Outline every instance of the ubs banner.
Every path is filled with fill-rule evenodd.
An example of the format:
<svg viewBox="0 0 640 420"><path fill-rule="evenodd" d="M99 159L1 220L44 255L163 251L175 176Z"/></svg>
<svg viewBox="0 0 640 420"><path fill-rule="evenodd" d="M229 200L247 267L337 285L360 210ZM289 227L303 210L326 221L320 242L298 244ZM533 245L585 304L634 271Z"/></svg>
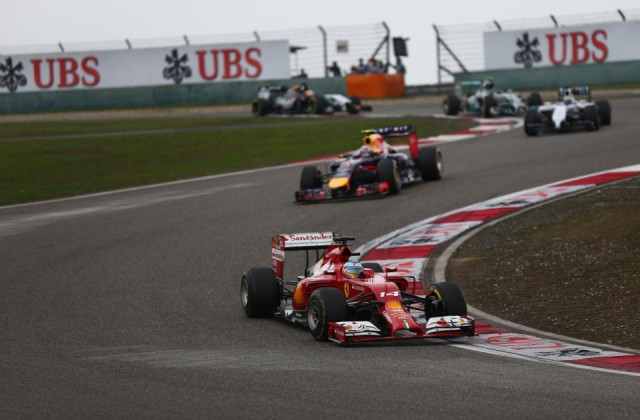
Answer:
<svg viewBox="0 0 640 420"><path fill-rule="evenodd" d="M617 61L640 60L640 23L627 22L577 26L571 26L549 29L491 32L484 32L485 65L486 69L500 69L540 67L558 65L571 65L593 63L603 63Z"/></svg>
<svg viewBox="0 0 640 420"><path fill-rule="evenodd" d="M26 55L0 56L0 94L19 92L56 91L78 89L89 89L173 85L215 82L252 80L288 79L290 75L288 41L263 41L265 42L185 46L160 48Z"/></svg>

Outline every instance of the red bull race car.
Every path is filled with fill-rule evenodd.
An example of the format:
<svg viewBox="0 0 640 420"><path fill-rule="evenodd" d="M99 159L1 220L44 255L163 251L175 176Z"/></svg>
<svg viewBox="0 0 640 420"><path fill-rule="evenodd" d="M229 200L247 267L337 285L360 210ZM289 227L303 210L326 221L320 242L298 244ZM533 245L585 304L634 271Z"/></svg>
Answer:
<svg viewBox="0 0 640 420"><path fill-rule="evenodd" d="M454 283L442 283L424 288L416 278L390 265L383 269L378 263L360 263L347 244L354 238L338 237L331 232L280 234L272 239L272 267L252 268L242 276L240 285L241 303L246 315L251 318L269 318L276 317L307 328L318 342L329 340L342 345L436 338L449 338L475 335L475 321L467 315L467 306L461 291ZM292 251L305 251L306 259L304 274L293 278L284 278L285 255ZM318 260L309 267L309 254L314 251Z"/></svg>
<svg viewBox="0 0 640 420"><path fill-rule="evenodd" d="M295 200L299 203L319 202L334 199L342 199L389 195L399 193L403 187L423 181L441 180L444 170L442 152L436 147L419 148L419 139L413 126L394 126L363 131L363 145L360 149L343 155L329 164L328 170L324 173L315 166L307 166L303 168L300 180L300 189L295 192ZM409 145L409 156L397 150L385 141L392 137L407 137Z"/></svg>

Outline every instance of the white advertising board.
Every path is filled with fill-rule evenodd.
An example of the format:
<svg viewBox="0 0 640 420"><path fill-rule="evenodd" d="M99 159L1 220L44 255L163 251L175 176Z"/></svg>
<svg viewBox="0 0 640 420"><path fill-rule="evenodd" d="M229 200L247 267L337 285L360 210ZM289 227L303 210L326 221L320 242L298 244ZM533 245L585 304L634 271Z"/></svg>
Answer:
<svg viewBox="0 0 640 420"><path fill-rule="evenodd" d="M581 64L636 60L640 60L640 22L611 23L570 26L548 29L484 32L484 41L485 66L487 70L500 69L526 68L565 65L566 66Z"/></svg>
<svg viewBox="0 0 640 420"><path fill-rule="evenodd" d="M255 80L286 79L290 77L288 41L263 41L265 42L203 45L124 50L96 51L4 56L0 57L0 94L15 92L56 91L65 90L153 86Z"/></svg>

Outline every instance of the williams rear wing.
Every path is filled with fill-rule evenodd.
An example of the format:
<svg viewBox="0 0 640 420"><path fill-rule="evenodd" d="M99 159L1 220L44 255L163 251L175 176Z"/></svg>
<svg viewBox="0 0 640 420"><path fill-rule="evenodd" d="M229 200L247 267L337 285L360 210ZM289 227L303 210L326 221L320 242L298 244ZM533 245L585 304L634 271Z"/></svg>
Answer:
<svg viewBox="0 0 640 420"><path fill-rule="evenodd" d="M567 95L571 95L578 98L584 98L590 101L592 96L591 94L591 90L589 86L578 86L574 87L564 87L560 88L558 93L561 100Z"/></svg>

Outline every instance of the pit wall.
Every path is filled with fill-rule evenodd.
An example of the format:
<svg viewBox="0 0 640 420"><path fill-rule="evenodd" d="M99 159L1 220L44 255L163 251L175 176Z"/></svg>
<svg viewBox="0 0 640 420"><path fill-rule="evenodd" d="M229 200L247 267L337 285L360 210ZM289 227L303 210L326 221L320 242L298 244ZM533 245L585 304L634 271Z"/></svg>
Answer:
<svg viewBox="0 0 640 420"><path fill-rule="evenodd" d="M456 82L494 78L497 88L503 89L526 90L537 90L554 89L565 86L589 85L596 86L640 84L640 61L625 61L623 62L614 62L603 64L588 64L569 66L561 66L526 69L485 71L455 74Z"/></svg>
<svg viewBox="0 0 640 420"><path fill-rule="evenodd" d="M302 80L271 80L273 81L231 82L150 87L60 91L54 92L37 92L0 94L0 114L29 113L99 110L193 106L244 104L249 103L255 99L258 88L263 85L268 84L289 86ZM343 78L304 79L311 88L319 93L335 93L346 94L346 84Z"/></svg>

